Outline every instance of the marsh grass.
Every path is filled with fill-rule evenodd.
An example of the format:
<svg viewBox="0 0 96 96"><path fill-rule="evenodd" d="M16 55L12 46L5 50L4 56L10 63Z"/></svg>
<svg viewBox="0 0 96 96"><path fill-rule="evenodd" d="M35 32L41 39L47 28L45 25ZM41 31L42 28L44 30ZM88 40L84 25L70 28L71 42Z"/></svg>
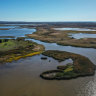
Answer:
<svg viewBox="0 0 96 96"><path fill-rule="evenodd" d="M57 66L57 69L61 72L56 72L56 69L55 71L53 70L54 71L50 70L47 74L46 72L43 72L41 75L42 78L50 79L50 72L51 74L55 74L57 75L53 76L53 78L51 76L51 79L67 79L75 78L81 76L85 76L94 75L95 71L95 65L87 58L83 56L76 54L68 52L55 50L49 50L42 53L42 54L46 56L52 57L57 60L59 61L63 61L69 58L71 58L73 60L73 64L69 64L62 66ZM45 76L48 74L49 74L47 77Z"/></svg>
<svg viewBox="0 0 96 96"><path fill-rule="evenodd" d="M0 63L7 62L12 62L14 60L18 60L18 59L27 57L39 54L43 52L44 50L44 46L38 44L30 41L26 41L23 39L19 39L21 38L14 40L16 39L13 39L9 40L11 39L6 40L8 39L2 39L0 45Z"/></svg>
<svg viewBox="0 0 96 96"><path fill-rule="evenodd" d="M80 39L75 39L71 37L70 38L68 34L71 33L83 33L96 34L96 31L65 31L53 30L53 28L43 28L41 27L36 29L38 30L32 34L28 34L25 36L29 36L27 37L31 38L43 41L44 42L56 43L60 45L67 46L83 47L90 48L96 48L96 38L90 38L84 39L86 38Z"/></svg>

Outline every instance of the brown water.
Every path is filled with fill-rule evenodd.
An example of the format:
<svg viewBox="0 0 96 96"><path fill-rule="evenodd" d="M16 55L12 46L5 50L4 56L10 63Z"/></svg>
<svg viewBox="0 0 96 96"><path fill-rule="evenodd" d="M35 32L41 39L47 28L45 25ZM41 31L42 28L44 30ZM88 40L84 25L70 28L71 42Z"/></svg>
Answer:
<svg viewBox="0 0 96 96"><path fill-rule="evenodd" d="M3 65L0 66L0 96L96 96L91 94L94 93L95 90L94 89L96 86L92 84L94 84L96 80L95 76L82 78L79 78L71 80L44 80L39 77L40 73L41 73L46 70L55 69L57 65L62 65L68 63L68 61L64 62L58 63L59 62L53 59L48 57L48 59L46 60L41 60L41 55L36 55L38 56L29 57L25 59L21 59L17 61ZM51 62L48 61L51 60Z"/></svg>
<svg viewBox="0 0 96 96"><path fill-rule="evenodd" d="M95 76L85 77L81 77L76 79L68 80L45 80L41 78L40 77L40 73L41 73L47 70L56 69L57 66L60 65L64 65L64 64L72 62L72 60L67 60L62 62L58 62L58 61L53 59L49 57L48 58L47 60L41 60L42 55L37 55L32 57L28 57L25 59L21 59L17 61L11 62L13 63L8 63L1 65L0 66L0 96L96 96L96 74ZM33 40L36 42L45 46L46 50L61 50L69 52L71 52L75 53L80 54L87 57L95 64L96 60L96 49L90 48L80 48L68 46L61 46L54 43L47 43L41 42L37 40ZM48 61L50 60L51 62Z"/></svg>

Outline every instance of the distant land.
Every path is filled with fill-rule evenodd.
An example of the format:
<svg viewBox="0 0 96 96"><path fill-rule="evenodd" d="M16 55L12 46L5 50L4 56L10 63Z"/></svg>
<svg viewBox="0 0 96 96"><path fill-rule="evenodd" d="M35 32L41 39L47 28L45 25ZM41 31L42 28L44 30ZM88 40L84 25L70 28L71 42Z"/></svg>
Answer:
<svg viewBox="0 0 96 96"><path fill-rule="evenodd" d="M68 26L73 27L78 27L76 26L85 27L96 27L96 21L84 21L86 22L82 21L83 22L79 21L72 21L68 22L70 21L66 22L32 22L18 21L0 21L0 24L42 24L40 25L44 24L43 25L49 24L47 25L56 25L57 26L70 27Z"/></svg>
<svg viewBox="0 0 96 96"><path fill-rule="evenodd" d="M63 22L60 21L56 22L58 21L54 22L46 22L48 21L42 22L37 21L39 22L33 22L21 21L0 21L0 24L27 24L40 23L56 23L60 24L65 23L95 23L96 25L96 21L61 21Z"/></svg>

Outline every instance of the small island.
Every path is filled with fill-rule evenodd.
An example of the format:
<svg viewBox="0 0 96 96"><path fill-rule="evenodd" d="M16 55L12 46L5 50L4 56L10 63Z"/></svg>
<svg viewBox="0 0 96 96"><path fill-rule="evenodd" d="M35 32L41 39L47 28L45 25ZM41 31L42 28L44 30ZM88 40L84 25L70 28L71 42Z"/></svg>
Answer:
<svg viewBox="0 0 96 96"><path fill-rule="evenodd" d="M51 57L61 62L62 61L63 61L70 58L73 60L73 64L68 64L61 66L57 66L57 70L52 70L46 71L41 74L40 73L40 77L44 78L43 79L51 80L58 79L56 80L67 79L71 79L79 77L89 76L94 75L95 71L95 65L87 58L83 56L76 54L68 52L62 51L53 50L50 50L46 51L42 53L43 55Z"/></svg>
<svg viewBox="0 0 96 96"><path fill-rule="evenodd" d="M18 37L17 39L0 39L0 64L8 62L13 62L11 61L17 60L21 58L25 58L26 57L35 55L40 54L44 51L45 47L44 49L44 46L31 41L26 40L22 37Z"/></svg>

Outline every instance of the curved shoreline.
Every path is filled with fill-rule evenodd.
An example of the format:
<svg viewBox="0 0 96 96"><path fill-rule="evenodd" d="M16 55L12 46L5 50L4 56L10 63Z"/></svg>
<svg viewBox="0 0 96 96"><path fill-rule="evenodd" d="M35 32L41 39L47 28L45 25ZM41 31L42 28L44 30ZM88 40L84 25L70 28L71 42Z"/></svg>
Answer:
<svg viewBox="0 0 96 96"><path fill-rule="evenodd" d="M0 44L1 42L0 49L1 47L0 52L0 61L1 65L3 63L11 62L15 60L15 61L20 59L23 58L36 55L41 54L45 49L43 45L38 44L31 41L25 41L24 38L18 38L16 39L0 39Z"/></svg>
<svg viewBox="0 0 96 96"><path fill-rule="evenodd" d="M67 79L66 80L75 78L80 77L91 76L95 74L95 72L96 66L87 58L83 56L76 54L68 52L62 51L53 50L49 50L42 53L42 54L46 56L51 57L59 61L63 61L69 58L71 58L73 60L73 64L69 64L61 66L57 66L57 70L52 70L46 71L40 74L40 78L41 76L43 79L52 80L56 80L54 79L59 80L65 79L63 80Z"/></svg>
<svg viewBox="0 0 96 96"><path fill-rule="evenodd" d="M56 71L61 72L61 69L60 71L56 70L50 70L45 72L44 72L40 74L40 76L42 79L49 80L68 80L75 79L81 77L94 76L95 73L93 74L80 75L78 75L74 77L58 77L52 78L43 76L43 74L48 74L52 72L53 71L53 72Z"/></svg>

